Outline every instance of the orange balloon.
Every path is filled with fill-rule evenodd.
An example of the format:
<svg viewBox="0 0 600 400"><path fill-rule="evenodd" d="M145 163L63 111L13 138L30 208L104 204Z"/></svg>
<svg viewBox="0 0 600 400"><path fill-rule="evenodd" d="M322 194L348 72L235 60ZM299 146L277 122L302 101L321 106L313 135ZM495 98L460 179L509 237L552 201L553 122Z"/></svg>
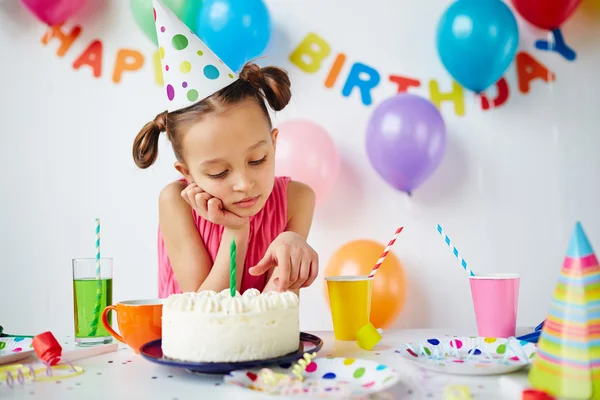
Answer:
<svg viewBox="0 0 600 400"><path fill-rule="evenodd" d="M406 291L406 284L404 270L398 258L390 251L374 277L372 287L372 297L370 319L374 326L378 328L386 328L397 318L404 306ZM385 246L374 241L368 240L357 240L344 245L335 252L325 268L325 276L332 276L369 275L384 250ZM325 298L329 302L326 282L324 286Z"/></svg>

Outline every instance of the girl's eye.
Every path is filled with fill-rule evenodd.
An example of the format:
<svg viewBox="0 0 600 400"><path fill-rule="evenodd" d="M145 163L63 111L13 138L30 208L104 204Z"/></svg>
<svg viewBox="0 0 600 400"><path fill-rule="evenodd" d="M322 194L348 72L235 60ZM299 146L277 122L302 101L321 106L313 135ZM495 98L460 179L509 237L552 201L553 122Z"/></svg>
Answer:
<svg viewBox="0 0 600 400"><path fill-rule="evenodd" d="M218 174L207 174L208 177L212 179L219 179L225 177L228 171L226 170Z"/></svg>
<svg viewBox="0 0 600 400"><path fill-rule="evenodd" d="M261 159L259 160L250 161L249 163L252 165L257 165L261 164L266 161L266 156Z"/></svg>

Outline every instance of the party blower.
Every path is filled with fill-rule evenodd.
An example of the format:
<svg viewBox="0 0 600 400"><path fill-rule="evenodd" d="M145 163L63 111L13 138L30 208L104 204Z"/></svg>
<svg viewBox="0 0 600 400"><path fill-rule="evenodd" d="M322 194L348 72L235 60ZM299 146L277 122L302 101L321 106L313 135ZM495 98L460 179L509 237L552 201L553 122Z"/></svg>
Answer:
<svg viewBox="0 0 600 400"><path fill-rule="evenodd" d="M382 264L403 228L399 227L393 237L385 248L372 270L368 276L334 276L326 277L331 308L335 339L340 340L356 340L358 346L366 350L371 350L383 337L370 321L370 315L372 284L375 275Z"/></svg>

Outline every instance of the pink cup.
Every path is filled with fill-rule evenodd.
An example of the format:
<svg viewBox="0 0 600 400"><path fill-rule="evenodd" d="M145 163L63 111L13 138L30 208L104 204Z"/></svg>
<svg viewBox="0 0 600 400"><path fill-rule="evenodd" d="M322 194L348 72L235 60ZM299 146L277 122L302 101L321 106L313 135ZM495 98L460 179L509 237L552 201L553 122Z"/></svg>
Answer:
<svg viewBox="0 0 600 400"><path fill-rule="evenodd" d="M489 274L491 275L471 276L470 281L471 290L479 336L488 337L506 338L515 336L518 304L520 277L518 274Z"/></svg>

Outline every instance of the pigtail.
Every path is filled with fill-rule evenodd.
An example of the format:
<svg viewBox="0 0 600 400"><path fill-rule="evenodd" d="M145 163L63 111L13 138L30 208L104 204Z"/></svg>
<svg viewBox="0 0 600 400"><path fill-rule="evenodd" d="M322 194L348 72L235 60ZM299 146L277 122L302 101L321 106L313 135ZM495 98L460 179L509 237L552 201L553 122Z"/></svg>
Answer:
<svg viewBox="0 0 600 400"><path fill-rule="evenodd" d="M166 126L168 113L166 111L157 115L155 119L147 123L137 135L134 141L132 154L135 163L139 168L144 169L148 168L156 161L158 154L158 148L160 133L166 131Z"/></svg>
<svg viewBox="0 0 600 400"><path fill-rule="evenodd" d="M291 98L291 84L287 73L283 70L279 68L270 66L262 68L255 64L250 63L245 65L240 73L240 77L248 82L257 90L261 91L265 99L269 104L273 110L278 111L282 110L289 102Z"/></svg>

